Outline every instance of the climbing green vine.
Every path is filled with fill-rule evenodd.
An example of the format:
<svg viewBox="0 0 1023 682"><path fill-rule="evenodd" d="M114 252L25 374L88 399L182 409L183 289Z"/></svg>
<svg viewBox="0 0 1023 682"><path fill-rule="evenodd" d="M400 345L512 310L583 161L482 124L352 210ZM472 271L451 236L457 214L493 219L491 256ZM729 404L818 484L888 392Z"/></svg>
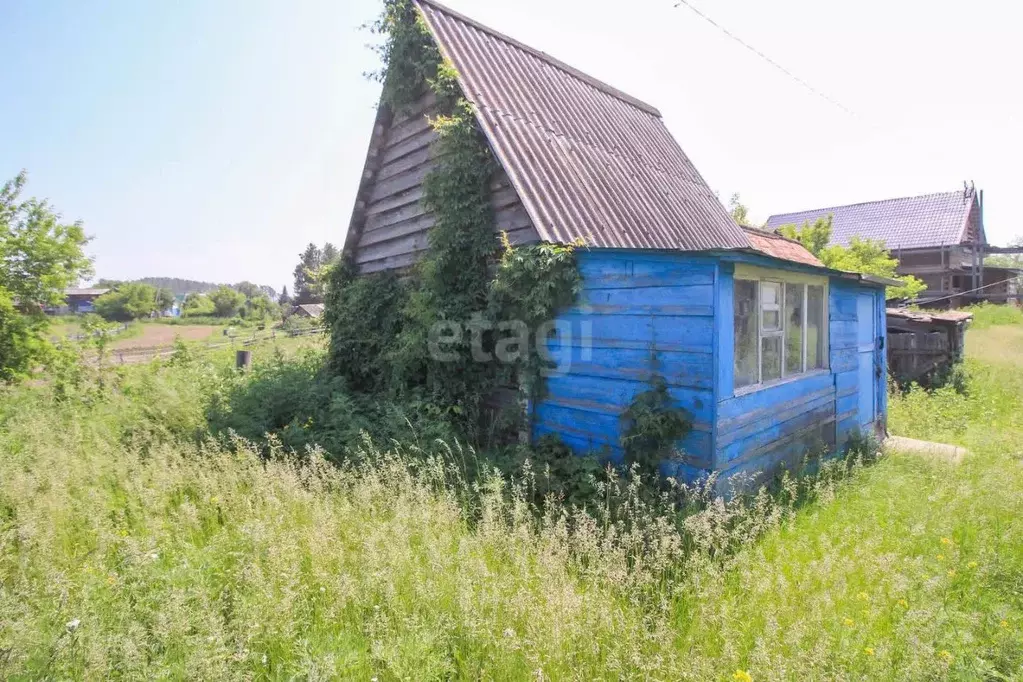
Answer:
<svg viewBox="0 0 1023 682"><path fill-rule="evenodd" d="M677 441L685 437L692 429L693 423L687 412L675 405L668 391L666 380L660 374L651 378L651 389L636 395L622 416L623 428L621 442L625 450L627 464L638 465L646 475L656 475L660 462L671 456Z"/></svg>
<svg viewBox="0 0 1023 682"><path fill-rule="evenodd" d="M332 273L326 318L331 328L330 368L354 388L427 401L477 443L486 420L485 407L497 388L521 381L532 399L539 395L545 361L533 342L522 342L521 327L533 333L575 299L581 286L572 247L547 244L513 247L505 236L499 260L489 182L498 166L477 123L473 107L462 95L453 65L444 62L412 0L385 0L383 15L369 27L385 38L378 51L386 66L372 76L384 81L383 100L394 112L408 110L429 88L436 96L438 113L429 122L438 135L431 153L436 162L424 180L422 204L433 216L426 253L403 279L393 274L356 275L355 265L347 261ZM439 335L443 335L443 353L437 353Z"/></svg>

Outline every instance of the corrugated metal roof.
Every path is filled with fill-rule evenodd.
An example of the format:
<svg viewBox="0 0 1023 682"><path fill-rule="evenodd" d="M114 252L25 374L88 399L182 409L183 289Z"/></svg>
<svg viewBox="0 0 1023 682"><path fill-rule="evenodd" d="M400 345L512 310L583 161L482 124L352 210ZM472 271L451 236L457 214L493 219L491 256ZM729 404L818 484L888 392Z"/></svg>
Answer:
<svg viewBox="0 0 1023 682"><path fill-rule="evenodd" d="M752 228L743 228L754 250L776 258L818 267L824 267L820 261L800 243L777 234L763 231Z"/></svg>
<svg viewBox="0 0 1023 682"><path fill-rule="evenodd" d="M746 235L731 218L664 125L657 110L546 55L430 0L416 0L445 57L455 65L465 97L475 105L482 129L509 176L542 240L566 244L581 240L590 247L698 250L750 248Z"/></svg>
<svg viewBox="0 0 1023 682"><path fill-rule="evenodd" d="M768 219L766 227L772 230L786 224L802 225L806 221L814 222L818 217L833 215L832 243L847 246L853 236L884 241L890 250L933 247L964 242L971 209L976 203L976 192L972 190L939 193L774 215Z"/></svg>

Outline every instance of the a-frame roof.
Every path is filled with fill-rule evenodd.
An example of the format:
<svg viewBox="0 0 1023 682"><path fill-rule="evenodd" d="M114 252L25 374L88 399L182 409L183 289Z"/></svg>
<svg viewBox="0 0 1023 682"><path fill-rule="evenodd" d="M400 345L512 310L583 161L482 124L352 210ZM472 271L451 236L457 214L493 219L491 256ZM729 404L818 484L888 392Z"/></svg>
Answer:
<svg viewBox="0 0 1023 682"><path fill-rule="evenodd" d="M813 223L817 218L832 215L832 243L847 246L852 237L883 240L890 250L940 247L960 244L969 241L968 233L975 208L979 214L976 191L971 188L956 191L892 199L773 215L768 219L766 227L772 230L786 224L802 225L806 221ZM983 241L982 227L977 216L979 230Z"/></svg>
<svg viewBox="0 0 1023 682"><path fill-rule="evenodd" d="M444 57L454 63L464 95L475 107L481 127L509 177L542 240L558 243L582 242L589 247L693 250L753 249L743 230L735 223L666 128L657 109L431 0L415 0Z"/></svg>

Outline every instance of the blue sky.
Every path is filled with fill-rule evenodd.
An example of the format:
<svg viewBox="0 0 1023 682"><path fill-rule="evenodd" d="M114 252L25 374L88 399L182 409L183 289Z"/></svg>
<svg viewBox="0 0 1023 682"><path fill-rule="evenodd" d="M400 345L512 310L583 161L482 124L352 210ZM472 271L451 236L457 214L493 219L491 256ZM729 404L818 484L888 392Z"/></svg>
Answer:
<svg viewBox="0 0 1023 682"><path fill-rule="evenodd" d="M82 219L90 235L99 277L174 276L216 281L252 280L279 288L289 281L298 254L308 241L342 244L367 144L379 87L361 75L376 65L359 26L377 13L376 0L179 0L172 2L1 0L0 5L0 179L28 169L30 194L49 197L67 219ZM659 107L668 126L712 187L724 198L739 190L758 220L770 213L952 189L971 179L984 189L989 239L1000 243L1021 232L1014 201L1023 182L1023 104L1015 70L1023 61L1016 9L990 0L970 4L871 0L842 4L803 0L692 0L693 4L855 112L852 116L807 91L673 1L604 2L600 0L449 0L450 5Z"/></svg>

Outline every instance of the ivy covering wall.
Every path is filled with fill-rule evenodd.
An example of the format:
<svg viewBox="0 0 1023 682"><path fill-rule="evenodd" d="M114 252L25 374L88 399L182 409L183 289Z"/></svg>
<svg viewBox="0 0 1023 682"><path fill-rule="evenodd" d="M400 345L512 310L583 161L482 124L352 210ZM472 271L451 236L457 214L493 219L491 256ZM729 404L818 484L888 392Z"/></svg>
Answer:
<svg viewBox="0 0 1023 682"><path fill-rule="evenodd" d="M486 411L487 402L499 387L519 383L533 400L541 393L543 361L530 341L512 363L494 358L493 349L520 341L513 331L501 331L498 322L519 321L532 333L574 301L582 285L572 246L545 244L512 247L505 238L499 243L490 200L490 180L498 167L469 103L462 95L453 66L444 62L412 0L386 0L384 12L370 28L384 39L378 50L385 66L375 76L383 81L383 101L395 113L407 110L430 88L437 96L439 113L429 121L438 136L431 153L436 162L424 181L423 205L435 218L428 235L428 249L411 271L399 275L392 272L359 275L349 253L332 274L325 316L331 330L330 369L353 389L425 401L443 417L455 421L467 438L478 442L496 430L515 431L523 426L520 413L497 415ZM443 360L430 351L437 322L464 325L468 331L447 342Z"/></svg>

